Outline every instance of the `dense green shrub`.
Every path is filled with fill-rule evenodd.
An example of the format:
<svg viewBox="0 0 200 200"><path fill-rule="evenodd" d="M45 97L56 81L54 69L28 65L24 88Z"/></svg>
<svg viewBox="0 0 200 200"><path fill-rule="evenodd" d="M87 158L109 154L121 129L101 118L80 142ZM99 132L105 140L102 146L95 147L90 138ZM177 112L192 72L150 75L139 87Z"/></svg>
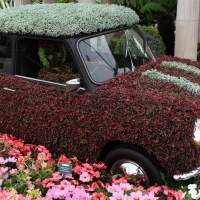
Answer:
<svg viewBox="0 0 200 200"><path fill-rule="evenodd" d="M197 61L200 61L200 42L198 42L197 57Z"/></svg>
<svg viewBox="0 0 200 200"><path fill-rule="evenodd" d="M193 139L194 125L196 120L200 115L200 103L199 96L173 83L148 77L142 74L148 70L155 69L174 76L178 75L196 83L200 84L199 75L180 69L162 65L163 60L168 61L176 61L200 68L200 63L184 59L180 59L175 57L160 57L153 61L140 67L136 72L129 72L121 75L107 82L91 93L84 93L83 95L72 93L68 93L63 90L44 86L11 77L0 76L0 114L0 124L1 132L10 133L30 143L39 144L44 145L52 151L60 153L65 153L70 157L75 155L81 160L88 158L93 161L100 157L102 148L110 141L116 142L129 143L140 146L150 154L155 155L159 162L169 175L177 174L189 171L199 165L198 161L199 155L199 146ZM15 92L8 91L3 89L4 87L13 88Z"/></svg>
<svg viewBox="0 0 200 200"><path fill-rule="evenodd" d="M165 46L163 42L162 38L159 33L157 29L155 28L144 26L140 26L140 28L142 31L149 45L153 51L155 56L157 57L160 56L165 55Z"/></svg>

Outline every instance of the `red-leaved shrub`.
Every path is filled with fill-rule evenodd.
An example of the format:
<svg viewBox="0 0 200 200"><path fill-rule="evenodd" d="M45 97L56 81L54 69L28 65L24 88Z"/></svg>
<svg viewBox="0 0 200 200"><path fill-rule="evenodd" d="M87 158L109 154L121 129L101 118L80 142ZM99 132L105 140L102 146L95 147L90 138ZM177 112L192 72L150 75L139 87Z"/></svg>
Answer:
<svg viewBox="0 0 200 200"><path fill-rule="evenodd" d="M93 161L99 158L101 151L109 141L118 141L135 145L140 146L150 154L154 155L169 175L186 172L190 171L200 164L198 163L199 153L199 146L193 139L194 125L197 118L200 117L200 103L199 96L191 93L184 89L179 87L172 83L149 78L140 74L148 69L158 68L164 72L176 74L176 69L169 71L168 68L161 65L162 60L183 62L200 68L200 64L189 60L165 56L142 66L135 72L129 72L121 75L107 82L91 93L80 94L68 93L60 89L52 88L10 77L0 76L0 114L0 128L1 132L10 133L30 143L40 144L45 146L52 151L60 153L64 153L69 157L76 155L81 160L88 158ZM199 78L179 69L179 75L194 81L200 84L200 78ZM5 87L16 90L14 92L2 89Z"/></svg>

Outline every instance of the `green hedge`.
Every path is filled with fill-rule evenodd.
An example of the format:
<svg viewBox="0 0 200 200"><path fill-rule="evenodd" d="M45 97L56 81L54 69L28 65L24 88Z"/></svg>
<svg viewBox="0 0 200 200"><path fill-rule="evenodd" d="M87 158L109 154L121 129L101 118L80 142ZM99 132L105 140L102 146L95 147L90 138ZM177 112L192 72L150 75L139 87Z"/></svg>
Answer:
<svg viewBox="0 0 200 200"><path fill-rule="evenodd" d="M140 28L142 31L149 45L153 51L156 57L158 57L164 55L165 55L165 44L163 42L162 38L159 33L157 29L155 28L144 26L140 26Z"/></svg>

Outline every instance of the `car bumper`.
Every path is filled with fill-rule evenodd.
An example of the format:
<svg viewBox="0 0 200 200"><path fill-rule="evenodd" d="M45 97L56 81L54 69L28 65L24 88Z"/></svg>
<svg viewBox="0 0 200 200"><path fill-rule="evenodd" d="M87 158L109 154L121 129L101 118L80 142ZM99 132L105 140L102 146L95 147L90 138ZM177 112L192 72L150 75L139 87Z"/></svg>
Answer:
<svg viewBox="0 0 200 200"><path fill-rule="evenodd" d="M198 169L188 172L190 173L181 174L173 175L173 178L177 181L186 180L196 176L200 174L200 167L196 168Z"/></svg>

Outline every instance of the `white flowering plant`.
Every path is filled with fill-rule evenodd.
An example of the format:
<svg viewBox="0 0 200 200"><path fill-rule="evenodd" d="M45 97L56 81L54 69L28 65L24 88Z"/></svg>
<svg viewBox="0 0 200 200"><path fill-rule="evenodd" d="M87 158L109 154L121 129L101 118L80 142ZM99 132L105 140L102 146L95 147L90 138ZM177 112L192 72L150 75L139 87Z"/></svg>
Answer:
<svg viewBox="0 0 200 200"><path fill-rule="evenodd" d="M57 3L55 4L37 4L27 5L16 7L12 7L8 9L2 9L0 12L0 32L5 33L21 34L42 35L53 37L65 36L69 36L76 35L82 33L90 33L122 26L130 26L139 22L139 16L131 9L123 6L103 4L83 4L77 3Z"/></svg>

